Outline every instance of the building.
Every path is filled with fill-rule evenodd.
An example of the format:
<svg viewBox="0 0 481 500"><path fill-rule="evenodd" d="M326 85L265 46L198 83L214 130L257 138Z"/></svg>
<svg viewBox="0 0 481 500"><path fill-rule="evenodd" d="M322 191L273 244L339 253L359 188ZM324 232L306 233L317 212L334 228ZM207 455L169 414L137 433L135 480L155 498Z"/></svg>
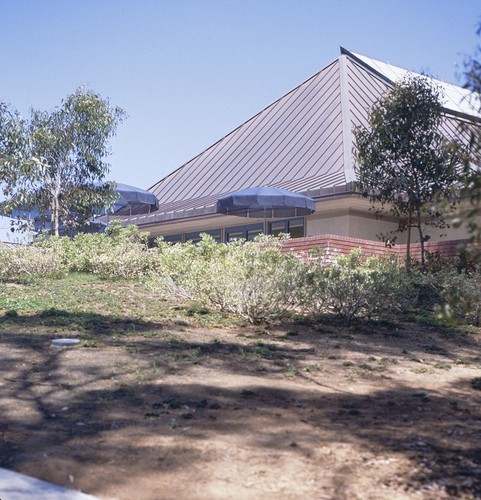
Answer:
<svg viewBox="0 0 481 500"><path fill-rule="evenodd" d="M271 219L268 226L271 233L290 232L292 237L307 237L326 234L358 239L376 240L376 234L388 232L398 226L396 221L388 218L377 220L369 209L369 202L353 190L353 183L356 179L353 155L353 127L366 124L369 111L373 103L395 82L403 78L409 71L342 49L341 55L316 74L248 120L230 133L150 188L159 200L159 209L153 213L123 219L123 224L134 223L154 237L161 235L168 241L196 240L201 232L207 232L220 241L226 241L235 237L251 238L262 231L263 220L221 215L215 213L217 199L224 195L247 187L260 186L280 187L308 195L316 200L316 212L311 216L288 219ZM480 115L469 100L470 94L462 88L441 82L436 82L442 85L445 95L445 132L449 137L458 135L460 122ZM452 230L449 239L462 239L466 237L462 230ZM432 234L433 240L439 239L441 235Z"/></svg>
<svg viewBox="0 0 481 500"><path fill-rule="evenodd" d="M36 234L38 234L31 228L24 228L24 225L28 223L25 219L21 221L17 218L0 215L0 243L8 246L19 245L24 245L32 243Z"/></svg>

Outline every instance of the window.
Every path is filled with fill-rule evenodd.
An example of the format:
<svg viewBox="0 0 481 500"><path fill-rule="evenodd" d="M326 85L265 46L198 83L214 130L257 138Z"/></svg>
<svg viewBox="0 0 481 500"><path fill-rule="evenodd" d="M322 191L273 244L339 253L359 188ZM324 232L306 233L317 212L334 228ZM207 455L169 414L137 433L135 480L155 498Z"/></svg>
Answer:
<svg viewBox="0 0 481 500"><path fill-rule="evenodd" d="M201 234L205 233L211 236L217 243L221 242L221 231L220 229L216 229L214 230L204 230L196 232L186 233L185 236L185 241L191 241L194 243L200 242L201 238Z"/></svg>
<svg viewBox="0 0 481 500"><path fill-rule="evenodd" d="M286 233L290 234L291 238L298 238L304 236L304 218L297 218L295 219L290 219L286 220L274 221L269 224L269 234L277 236L281 233Z"/></svg>
<svg viewBox="0 0 481 500"><path fill-rule="evenodd" d="M178 234L176 235L170 235L164 236L164 241L174 243L180 243L183 241L182 238L182 234Z"/></svg>
<svg viewBox="0 0 481 500"><path fill-rule="evenodd" d="M245 238L250 241L254 239L257 236L264 233L264 224L258 224L254 225L248 226L246 228L246 233Z"/></svg>
<svg viewBox="0 0 481 500"><path fill-rule="evenodd" d="M231 241L235 239L239 239L252 240L258 235L264 232L264 225L261 223L255 224L240 226L231 227L226 229L226 240L227 242Z"/></svg>
<svg viewBox="0 0 481 500"><path fill-rule="evenodd" d="M279 221L271 222L269 225L269 233L274 236L279 236L279 234L287 232L286 221L282 220L284 221Z"/></svg>
<svg viewBox="0 0 481 500"><path fill-rule="evenodd" d="M304 237L304 221L303 217L298 219L287 220L288 230L289 235L290 233L291 238L297 238Z"/></svg>

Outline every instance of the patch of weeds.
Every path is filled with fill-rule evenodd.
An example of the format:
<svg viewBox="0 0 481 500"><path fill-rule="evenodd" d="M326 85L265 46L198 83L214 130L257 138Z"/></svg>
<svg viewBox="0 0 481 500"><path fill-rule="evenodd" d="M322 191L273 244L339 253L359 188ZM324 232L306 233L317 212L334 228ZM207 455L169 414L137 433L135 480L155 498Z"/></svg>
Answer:
<svg viewBox="0 0 481 500"><path fill-rule="evenodd" d="M97 398L100 400L112 400L116 398L116 395L114 391L107 389L101 389L97 391Z"/></svg>
<svg viewBox="0 0 481 500"><path fill-rule="evenodd" d="M166 330L162 331L162 336L167 340L173 342L177 342L181 340L180 337L173 332L169 330Z"/></svg>
<svg viewBox="0 0 481 500"><path fill-rule="evenodd" d="M458 358L454 360L454 364L459 365L468 365L472 364L468 361Z"/></svg>
<svg viewBox="0 0 481 500"><path fill-rule="evenodd" d="M411 354L408 356L408 360L413 362L417 362L419 363L423 361L420 358L413 354Z"/></svg>
<svg viewBox="0 0 481 500"><path fill-rule="evenodd" d="M92 339L86 339L81 342L82 347L91 348L97 348L98 346L98 344L96 340Z"/></svg>
<svg viewBox="0 0 481 500"><path fill-rule="evenodd" d="M244 347L239 346L238 349L238 353L241 358L245 360L246 359L249 357L249 351Z"/></svg>
<svg viewBox="0 0 481 500"><path fill-rule="evenodd" d="M262 357L265 357L269 355L269 346L264 343L265 342L259 341L255 341L254 344L254 350L256 354Z"/></svg>
<svg viewBox="0 0 481 500"><path fill-rule="evenodd" d="M164 367L159 365L157 361L154 360L151 365L149 369L145 372L143 376L145 380L154 380L165 374L166 371Z"/></svg>
<svg viewBox="0 0 481 500"><path fill-rule="evenodd" d="M239 319L229 315L225 313L217 312L210 312L209 314L197 316L196 317L198 324L203 327L214 328L225 328L236 327L240 326Z"/></svg>
<svg viewBox="0 0 481 500"><path fill-rule="evenodd" d="M189 348L188 354L184 354L184 359L188 360L190 363L195 364L200 364L201 362L201 351L200 347L194 347L190 349Z"/></svg>
<svg viewBox="0 0 481 500"><path fill-rule="evenodd" d="M329 354L325 357L327 357L327 359L332 360L338 360L342 359L342 356L335 354Z"/></svg>
<svg viewBox="0 0 481 500"><path fill-rule="evenodd" d="M186 315L189 316L202 315L206 315L210 313L210 310L206 307L200 304L195 303L191 305L186 309Z"/></svg>
<svg viewBox="0 0 481 500"><path fill-rule="evenodd" d="M424 367L417 367L415 368L410 368L410 371L417 374L423 374L428 372L429 371L428 368Z"/></svg>
<svg viewBox="0 0 481 500"><path fill-rule="evenodd" d="M354 324L349 327L349 331L356 334L371 334L373 333L373 329L369 325L359 324Z"/></svg>
<svg viewBox="0 0 481 500"><path fill-rule="evenodd" d="M156 331L146 331L141 333L141 336L145 338L152 338L160 336L158 335L160 334Z"/></svg>
<svg viewBox="0 0 481 500"><path fill-rule="evenodd" d="M377 358L373 356L369 356L368 359L368 361L373 362L377 361Z"/></svg>
<svg viewBox="0 0 481 500"><path fill-rule="evenodd" d="M370 365L366 363L363 363L359 365L359 369L367 371L372 371L373 369L374 368Z"/></svg>
<svg viewBox="0 0 481 500"><path fill-rule="evenodd" d="M415 323L418 325L429 326L433 326L437 327L441 324L439 319L432 313L431 313L425 309L419 309L414 312L409 313L409 312L405 313L404 320L410 322Z"/></svg>
<svg viewBox="0 0 481 500"><path fill-rule="evenodd" d="M457 324L456 326L456 330L460 333L467 335L471 334L478 335L480 331L478 326L467 324Z"/></svg>
<svg viewBox="0 0 481 500"><path fill-rule="evenodd" d="M314 322L315 321L311 318L307 317L298 317L292 322L296 325L303 326L309 326L313 324Z"/></svg>
<svg viewBox="0 0 481 500"><path fill-rule="evenodd" d="M173 322L175 325L182 326L186 327L191 326L189 322L185 320L178 318L176 320L175 318Z"/></svg>
<svg viewBox="0 0 481 500"><path fill-rule="evenodd" d="M481 390L481 378L479 377L475 377L477 378L472 379L470 383L471 387L476 390Z"/></svg>
<svg viewBox="0 0 481 500"><path fill-rule="evenodd" d="M139 375L140 373L140 369L138 365L132 362L125 362L117 364L117 369L121 371L123 375L130 374Z"/></svg>
<svg viewBox="0 0 481 500"><path fill-rule="evenodd" d="M292 378L296 376L298 373L298 372L297 368L292 365L287 365L283 373L284 376L288 378Z"/></svg>
<svg viewBox="0 0 481 500"><path fill-rule="evenodd" d="M178 363L182 361L183 357L180 353L170 352L157 357L156 361L153 361L153 365L157 366L159 370L166 372L170 370L174 370L178 368Z"/></svg>
<svg viewBox="0 0 481 500"><path fill-rule="evenodd" d="M140 352L140 350L138 346L132 345L128 345L128 343L125 347L128 353L129 352L131 354L139 354Z"/></svg>
<svg viewBox="0 0 481 500"><path fill-rule="evenodd" d="M4 319L17 319L18 317L19 316L17 311L13 309L12 309L5 311L5 312L3 316Z"/></svg>
<svg viewBox="0 0 481 500"><path fill-rule="evenodd" d="M365 377L370 377L372 374L372 369L371 367L367 368L366 367L370 365L361 365L351 369L346 375L346 379L350 382L352 382L356 381L360 378Z"/></svg>
<svg viewBox="0 0 481 500"><path fill-rule="evenodd" d="M346 367L350 367L354 366L354 363L350 361L346 361L342 363L342 366Z"/></svg>
<svg viewBox="0 0 481 500"><path fill-rule="evenodd" d="M384 364L398 364L398 359L393 357L382 357L379 361L379 363Z"/></svg>
<svg viewBox="0 0 481 500"><path fill-rule="evenodd" d="M448 354L446 350L443 348L435 344L430 344L428 345L423 345L422 348L427 352L434 353L442 355L446 355Z"/></svg>
<svg viewBox="0 0 481 500"><path fill-rule="evenodd" d="M442 361L441 361L434 364L434 368L446 370L450 370L452 367L453 366L449 363Z"/></svg>
<svg viewBox="0 0 481 500"><path fill-rule="evenodd" d="M389 329L397 330L401 329L399 325L391 320L387 319L378 319L375 323L376 327L383 327Z"/></svg>

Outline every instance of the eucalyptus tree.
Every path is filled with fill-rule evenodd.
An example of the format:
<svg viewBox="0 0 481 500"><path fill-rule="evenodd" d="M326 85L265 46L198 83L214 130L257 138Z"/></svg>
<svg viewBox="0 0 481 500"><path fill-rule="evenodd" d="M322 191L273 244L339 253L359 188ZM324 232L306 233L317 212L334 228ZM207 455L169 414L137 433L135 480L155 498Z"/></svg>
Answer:
<svg viewBox="0 0 481 500"><path fill-rule="evenodd" d="M440 194L446 198L457 184L459 177L458 171L462 156L460 144L447 138L442 132L443 110L441 91L424 76L409 76L394 85L373 105L368 118L368 126L355 129L354 133L356 141L355 152L358 180L364 195L370 198L373 207L378 215L389 213L399 221L397 229L391 235L380 235L381 238L396 238L398 232L408 231L406 265L409 269L410 261L411 228L416 230L421 247L422 267L425 263L425 243L429 238L425 226L440 228L446 227L444 212L436 202Z"/></svg>
<svg viewBox="0 0 481 500"><path fill-rule="evenodd" d="M110 152L109 141L126 115L122 109L112 105L93 91L81 88L65 99L59 107L50 112L31 109L29 119L25 119L16 111L4 104L0 104L0 181L6 201L2 210L7 213L17 210L36 210L41 214L43 222L50 217L52 235L58 235L61 223L71 228L80 226L102 208L111 204L115 197L113 185L101 182L110 169L106 159Z"/></svg>
<svg viewBox="0 0 481 500"><path fill-rule="evenodd" d="M481 214L481 174L480 172L481 164L481 53L481 44L478 44L477 49L474 55L466 59L464 76L465 80L464 87L470 91L470 103L479 116L475 117L462 124L462 132L467 132L470 140L470 148L469 153L466 158L463 181L462 195L470 201L471 206L466 215L468 229L472 235L473 239L481 242L481 226L478 219ZM481 37L481 21L478 27L477 34Z"/></svg>

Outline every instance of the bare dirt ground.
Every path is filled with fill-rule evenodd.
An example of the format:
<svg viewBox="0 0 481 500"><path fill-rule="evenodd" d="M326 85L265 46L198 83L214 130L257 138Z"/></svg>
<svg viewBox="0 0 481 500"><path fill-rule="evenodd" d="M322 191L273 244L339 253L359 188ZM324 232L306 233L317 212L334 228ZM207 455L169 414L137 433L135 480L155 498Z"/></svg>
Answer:
<svg viewBox="0 0 481 500"><path fill-rule="evenodd" d="M30 317L31 335L13 324L2 334L0 343L1 377L0 466L108 499L358 499L481 498L481 334L456 333L430 326L365 323L347 328L333 322L208 330L183 324L149 324L125 334L83 335L82 346L70 349L51 348L52 331L43 333L39 317Z"/></svg>

